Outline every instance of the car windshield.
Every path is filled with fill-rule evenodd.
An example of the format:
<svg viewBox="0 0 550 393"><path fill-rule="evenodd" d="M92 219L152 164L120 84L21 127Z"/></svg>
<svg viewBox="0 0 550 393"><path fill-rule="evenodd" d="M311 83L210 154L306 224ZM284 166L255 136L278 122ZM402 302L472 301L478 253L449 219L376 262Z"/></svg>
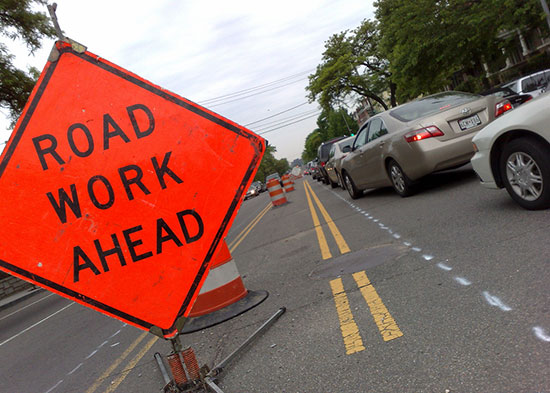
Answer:
<svg viewBox="0 0 550 393"><path fill-rule="evenodd" d="M403 105L395 109L390 111L390 115L399 120L405 122L407 122L440 112L455 106L478 99L481 96L473 94L461 92L445 92L419 99Z"/></svg>

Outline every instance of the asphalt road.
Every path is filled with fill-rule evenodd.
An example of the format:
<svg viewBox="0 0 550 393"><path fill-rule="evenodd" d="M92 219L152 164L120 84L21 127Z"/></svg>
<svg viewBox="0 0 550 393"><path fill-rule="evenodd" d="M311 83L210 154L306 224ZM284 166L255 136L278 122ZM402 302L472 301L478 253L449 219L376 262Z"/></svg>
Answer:
<svg viewBox="0 0 550 393"><path fill-rule="evenodd" d="M550 272L549 211L528 212L515 205L504 191L492 191L481 188L470 166L427 177L417 195L402 199L390 189L373 190L354 202L342 189L332 189L307 177L297 181L286 205L266 209L270 202L267 192L244 202L226 240L247 289L269 291L269 299L246 313L220 325L181 337L184 343L194 348L200 364L215 365L231 352L282 306L288 311L230 363L217 381L223 392L550 392ZM164 383L152 355L157 351L165 355L171 350L167 342L52 294L44 292L0 312L0 392L16 393L85 392L159 392Z"/></svg>

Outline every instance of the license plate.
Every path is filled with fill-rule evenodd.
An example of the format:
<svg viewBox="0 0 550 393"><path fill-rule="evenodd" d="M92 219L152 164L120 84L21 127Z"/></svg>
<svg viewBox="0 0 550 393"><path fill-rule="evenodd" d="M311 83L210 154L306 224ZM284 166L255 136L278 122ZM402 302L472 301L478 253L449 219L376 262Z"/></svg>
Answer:
<svg viewBox="0 0 550 393"><path fill-rule="evenodd" d="M479 118L477 114L466 118L462 119L458 121L459 126L462 131L470 129L477 126L481 124L481 120Z"/></svg>

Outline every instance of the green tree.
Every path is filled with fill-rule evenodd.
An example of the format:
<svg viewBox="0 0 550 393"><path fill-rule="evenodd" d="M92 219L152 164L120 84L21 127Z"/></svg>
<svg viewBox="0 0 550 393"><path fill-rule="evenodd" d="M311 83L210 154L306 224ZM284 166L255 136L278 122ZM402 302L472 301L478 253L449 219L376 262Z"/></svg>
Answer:
<svg viewBox="0 0 550 393"><path fill-rule="evenodd" d="M285 158L281 159L276 159L274 155L276 148L270 145L266 147L266 151L262 159L257 173L254 179L256 181L260 181L264 182L267 176L273 173L279 173L280 176L290 169L289 161Z"/></svg>
<svg viewBox="0 0 550 393"><path fill-rule="evenodd" d="M389 63L381 54L379 50L380 35L378 30L377 23L369 20L364 20L359 27L354 30L347 30L332 36L325 43L325 50L322 56L322 63L318 65L315 73L309 76L309 85L305 88L309 91L308 98L312 101L317 100L324 109L338 106L347 97L354 94L371 99L380 104L385 110L389 107L382 97L383 92L390 91L390 104L394 107L396 103L394 95L395 88L389 68Z"/></svg>
<svg viewBox="0 0 550 393"><path fill-rule="evenodd" d="M302 158L304 162L308 162L317 157L317 150L321 143L339 136L342 136L354 134L358 128L357 124L344 108L339 108L338 110L328 109L329 110L323 109L317 120L317 128L306 137L304 149L302 153Z"/></svg>
<svg viewBox="0 0 550 393"><path fill-rule="evenodd" d="M468 73L474 78L473 89L487 87L483 65L502 56L502 49L507 42L497 37L504 31L523 26L540 26L543 19L539 0L415 0L379 0L375 3L376 9L376 17L379 22L380 40L379 49L389 61L393 79L398 86L397 99L403 101L425 94L442 90L448 85L454 73L459 71Z"/></svg>
<svg viewBox="0 0 550 393"><path fill-rule="evenodd" d="M44 37L55 37L55 31L48 18L44 13L32 10L33 5L47 5L46 0L0 0L0 34L12 40L19 39L23 41L31 55L42 46L40 40ZM40 72L33 67L26 72L17 68L13 64L14 55L10 54L6 45L0 43L0 107L9 109L11 118L14 122L21 112L34 86Z"/></svg>

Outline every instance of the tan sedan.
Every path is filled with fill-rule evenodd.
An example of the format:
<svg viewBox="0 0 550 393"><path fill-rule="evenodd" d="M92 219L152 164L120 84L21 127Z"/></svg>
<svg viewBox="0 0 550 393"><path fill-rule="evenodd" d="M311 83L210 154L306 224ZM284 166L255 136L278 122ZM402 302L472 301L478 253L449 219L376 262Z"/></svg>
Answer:
<svg viewBox="0 0 550 393"><path fill-rule="evenodd" d="M471 141L474 135L497 117L513 107L509 102L493 96L481 96L468 93L449 91L421 98L399 106L372 117L362 126L355 139L349 153L342 161L342 175L346 188L353 199L360 197L365 189L392 186L398 194L404 197L412 194L414 190L414 182L424 176L433 172L460 166L469 162L474 153Z"/></svg>

